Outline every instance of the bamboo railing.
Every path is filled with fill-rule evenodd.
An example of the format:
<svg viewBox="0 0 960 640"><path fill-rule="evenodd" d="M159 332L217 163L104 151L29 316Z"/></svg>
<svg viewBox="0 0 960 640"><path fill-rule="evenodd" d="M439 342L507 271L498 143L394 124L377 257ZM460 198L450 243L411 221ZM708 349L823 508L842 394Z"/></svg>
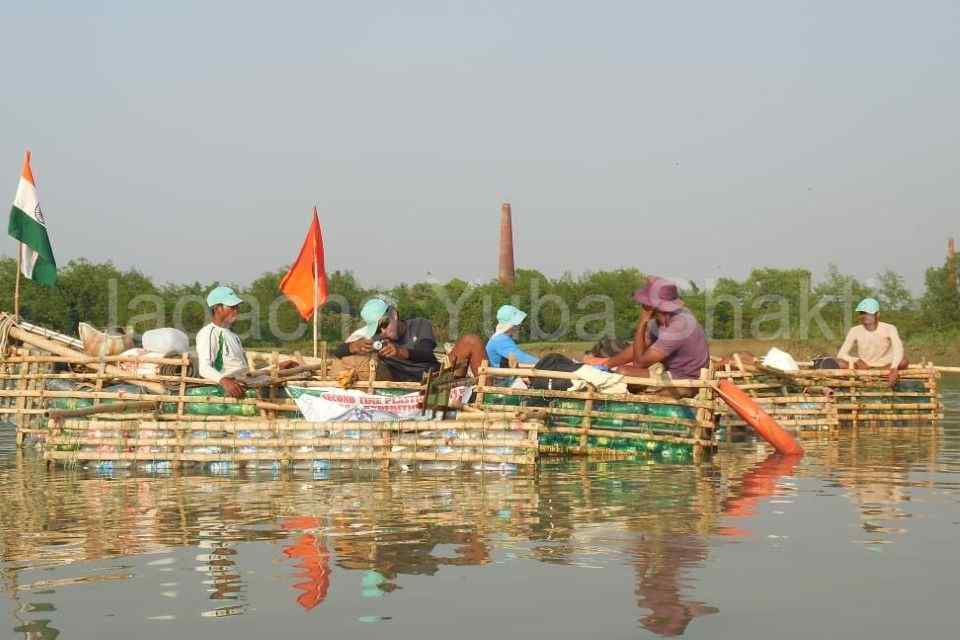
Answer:
<svg viewBox="0 0 960 640"><path fill-rule="evenodd" d="M541 433L541 453L550 453L604 457L630 457L641 451L656 452L665 444L690 448L696 460L715 448L713 437L715 402L709 371L705 369L700 380L673 380L657 378L623 378L624 382L632 388L640 386L650 389L641 393L602 393L589 386L584 391L568 391L533 389L517 389L490 382L510 378L576 380L577 376L571 373L522 368L493 368L484 363L480 368L476 390L476 407L488 410L510 411L519 408L544 415L544 427ZM664 394L672 390L681 390L685 393L695 392L696 396L679 398ZM623 405L640 407L634 410L621 411L616 409ZM684 415L657 415L671 412Z"/></svg>
<svg viewBox="0 0 960 640"><path fill-rule="evenodd" d="M833 431L840 427L879 426L918 426L936 424L943 416L943 407L939 389L940 372L931 364L912 366L899 372L899 380L896 386L890 387L887 370L856 370L852 369L824 370L801 368L799 372L786 373L763 367L716 372L715 377L732 379L743 389L748 391L761 405L765 404L773 410L772 416L789 423L790 409L810 409L805 422L793 425L798 428ZM724 415L721 422L737 426L736 421ZM816 417L816 408L819 404L825 408L821 416Z"/></svg>
<svg viewBox="0 0 960 640"><path fill-rule="evenodd" d="M443 462L528 465L536 462L538 447L537 435L542 424L539 420L514 416L491 417L478 415L468 419L448 421L348 422L313 423L299 420L289 420L216 423L187 420L172 423L144 420L118 422L95 420L68 420L55 423L45 441L44 458L64 463L90 461L205 463L213 462L242 463L266 461L287 465L298 462L328 461Z"/></svg>

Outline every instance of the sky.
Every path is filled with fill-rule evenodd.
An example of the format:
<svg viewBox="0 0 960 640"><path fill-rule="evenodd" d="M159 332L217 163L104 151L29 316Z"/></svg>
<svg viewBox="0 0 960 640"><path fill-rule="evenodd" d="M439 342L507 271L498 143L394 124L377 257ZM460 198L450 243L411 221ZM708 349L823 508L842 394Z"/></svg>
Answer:
<svg viewBox="0 0 960 640"><path fill-rule="evenodd" d="M300 1L131 3L108 0L69 3L36 0L0 4L0 55L7 65L0 106L0 187L5 174L12 202L25 148L33 151L33 166L58 263L81 257L139 269L160 282L248 281L294 261L316 204L325 235L328 270L353 270L368 287L437 278L488 279L496 275L500 202L512 202L518 266L556 275L622 267L702 282L721 276L745 277L753 267L806 267L820 275L830 262L861 279L891 267L919 291L926 267L942 264L948 236L960 234L957 208L960 93L960 4L953 0L748 1L566 2L544 0L357 2ZM15 255L10 238L2 252Z"/></svg>

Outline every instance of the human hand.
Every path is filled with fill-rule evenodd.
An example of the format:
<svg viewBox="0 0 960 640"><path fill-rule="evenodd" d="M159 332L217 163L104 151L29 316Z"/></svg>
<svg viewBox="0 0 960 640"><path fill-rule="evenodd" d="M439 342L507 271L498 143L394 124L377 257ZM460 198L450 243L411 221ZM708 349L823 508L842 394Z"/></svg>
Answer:
<svg viewBox="0 0 960 640"><path fill-rule="evenodd" d="M887 378L889 384L891 388L895 387L899 380L899 373L898 369L894 368L889 371Z"/></svg>
<svg viewBox="0 0 960 640"><path fill-rule="evenodd" d="M866 370L870 368L868 364L861 359L858 358L854 363L854 368L858 370Z"/></svg>
<svg viewBox="0 0 960 640"><path fill-rule="evenodd" d="M595 366L607 366L609 359L591 355L586 355L583 359L583 363L588 365Z"/></svg>
<svg viewBox="0 0 960 640"><path fill-rule="evenodd" d="M220 385L228 396L237 399L243 399L246 390L244 385L231 377L225 377L220 379Z"/></svg>
<svg viewBox="0 0 960 640"><path fill-rule="evenodd" d="M392 342L387 342L379 352L382 357L395 358L395 359L406 360L409 358L409 351L403 347L399 346Z"/></svg>
<svg viewBox="0 0 960 640"><path fill-rule="evenodd" d="M351 355L369 355L373 350L373 341L370 339L361 339L348 343L348 350Z"/></svg>

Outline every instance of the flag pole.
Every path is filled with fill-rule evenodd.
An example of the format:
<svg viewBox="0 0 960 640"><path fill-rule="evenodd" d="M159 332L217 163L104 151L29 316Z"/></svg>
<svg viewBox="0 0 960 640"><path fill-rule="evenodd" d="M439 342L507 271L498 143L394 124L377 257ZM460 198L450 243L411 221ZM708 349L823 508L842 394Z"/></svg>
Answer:
<svg viewBox="0 0 960 640"><path fill-rule="evenodd" d="M21 242L17 242L16 276L15 279L14 304L14 320L19 322L20 316L20 289L23 247Z"/></svg>
<svg viewBox="0 0 960 640"><path fill-rule="evenodd" d="M318 289L319 285L319 267L316 256L317 253L315 245L313 253L313 300L314 304L313 323L313 354L314 358L318 358L318 325L320 312L319 303L319 293Z"/></svg>
<svg viewBox="0 0 960 640"><path fill-rule="evenodd" d="M314 257L313 264L313 357L317 358L317 335L319 332L317 327L320 317L320 305L317 304L320 294L319 289L319 277L317 274L317 261Z"/></svg>

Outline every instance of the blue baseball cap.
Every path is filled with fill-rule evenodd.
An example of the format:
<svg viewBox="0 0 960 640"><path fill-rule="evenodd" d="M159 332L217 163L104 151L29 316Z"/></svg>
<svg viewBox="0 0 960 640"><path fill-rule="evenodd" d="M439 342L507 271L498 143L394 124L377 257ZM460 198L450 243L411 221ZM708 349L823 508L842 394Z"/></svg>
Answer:
<svg viewBox="0 0 960 640"><path fill-rule="evenodd" d="M389 304L381 298L375 298L366 302L362 308L361 313L361 318L367 324L360 331L363 336L368 339L373 337L376 333L379 327L380 322L387 313L389 309Z"/></svg>
<svg viewBox="0 0 960 640"><path fill-rule="evenodd" d="M871 298L867 298L860 302L856 309L856 313L864 313L874 315L880 311L880 306L878 300Z"/></svg>
<svg viewBox="0 0 960 640"><path fill-rule="evenodd" d="M210 291L207 297L207 306L211 308L219 304L222 304L229 307L234 307L244 302L235 292L232 288L224 286L219 286Z"/></svg>
<svg viewBox="0 0 960 640"><path fill-rule="evenodd" d="M526 318L527 314L516 307L511 305L504 305L497 311L497 321L501 324L508 324L512 326L520 326Z"/></svg>

